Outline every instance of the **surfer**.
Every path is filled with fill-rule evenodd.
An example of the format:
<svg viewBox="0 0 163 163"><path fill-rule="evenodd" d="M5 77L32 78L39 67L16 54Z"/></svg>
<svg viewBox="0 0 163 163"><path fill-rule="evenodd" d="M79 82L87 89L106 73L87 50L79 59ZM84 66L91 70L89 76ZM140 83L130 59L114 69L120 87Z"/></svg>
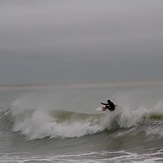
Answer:
<svg viewBox="0 0 163 163"><path fill-rule="evenodd" d="M104 106L102 109L102 111L106 111L106 109L111 110L109 111L114 111L116 106L112 101L108 100L107 99L107 103L105 103L101 102L102 106L103 104Z"/></svg>

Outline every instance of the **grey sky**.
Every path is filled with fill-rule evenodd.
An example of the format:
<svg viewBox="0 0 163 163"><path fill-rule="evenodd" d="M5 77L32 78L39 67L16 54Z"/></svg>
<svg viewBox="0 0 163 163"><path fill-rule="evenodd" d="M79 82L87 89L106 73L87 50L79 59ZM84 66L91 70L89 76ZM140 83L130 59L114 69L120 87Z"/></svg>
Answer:
<svg viewBox="0 0 163 163"><path fill-rule="evenodd" d="M72 83L95 82L119 81L132 80L150 80L163 79L163 25L163 0L72 0L0 0L0 84L24 84L47 83Z"/></svg>

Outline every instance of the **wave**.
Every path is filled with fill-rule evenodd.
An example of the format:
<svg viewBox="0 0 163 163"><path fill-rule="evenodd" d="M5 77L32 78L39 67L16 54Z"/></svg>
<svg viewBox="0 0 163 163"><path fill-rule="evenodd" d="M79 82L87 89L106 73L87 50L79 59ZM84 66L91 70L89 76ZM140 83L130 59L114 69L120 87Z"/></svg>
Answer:
<svg viewBox="0 0 163 163"><path fill-rule="evenodd" d="M41 110L29 110L31 111L26 111L25 114L21 112L21 115L19 115L11 114L15 117L16 117L13 129L15 132L19 131L24 135L28 137L28 139L38 139L47 137L54 138L54 137L65 138L80 137L85 135L98 133L104 130L104 127L99 123L101 123L99 115L94 115L79 113L63 111L55 110L47 110L49 111Z"/></svg>
<svg viewBox="0 0 163 163"><path fill-rule="evenodd" d="M12 130L12 132L18 132L24 135L29 140L47 138L45 137L54 138L70 138L79 137L96 134L106 131L110 132L114 132L114 130L119 131L124 134L126 133L126 129L129 131L134 130L138 132L142 131L146 133L146 135L154 134L156 135L163 136L162 128L163 126L163 113L162 104L153 109L148 109L140 107L140 108L134 111L125 108L117 107L116 111L112 112L107 111L105 114L93 114L74 112L62 110L55 110L43 109L37 108L31 109L17 105L17 103L13 103L12 107L6 111L1 112L0 117L0 127L4 129Z"/></svg>

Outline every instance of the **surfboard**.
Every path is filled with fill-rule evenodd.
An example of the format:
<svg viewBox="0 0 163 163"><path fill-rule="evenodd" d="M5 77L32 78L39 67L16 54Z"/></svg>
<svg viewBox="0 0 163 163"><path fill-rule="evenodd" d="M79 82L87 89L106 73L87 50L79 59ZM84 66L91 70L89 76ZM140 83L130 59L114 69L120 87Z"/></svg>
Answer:
<svg viewBox="0 0 163 163"><path fill-rule="evenodd" d="M104 110L103 111L103 106L101 106L95 109L97 111L103 112Z"/></svg>

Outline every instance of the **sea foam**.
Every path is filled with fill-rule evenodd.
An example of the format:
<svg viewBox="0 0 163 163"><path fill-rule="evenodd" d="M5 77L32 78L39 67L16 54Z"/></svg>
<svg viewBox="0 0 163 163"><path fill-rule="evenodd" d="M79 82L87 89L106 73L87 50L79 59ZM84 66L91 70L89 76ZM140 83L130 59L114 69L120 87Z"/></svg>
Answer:
<svg viewBox="0 0 163 163"><path fill-rule="evenodd" d="M84 113L72 112L61 110L54 110L56 109L51 110L36 106L34 102L34 106L28 104L22 97L21 99L17 100L12 104L11 113L12 117L14 121L13 130L15 132L19 132L27 137L29 140L34 139L39 139L47 137L54 138L67 138L80 137L85 135L89 135L99 133L105 130L109 130L114 127L113 123L115 123L121 128L130 128L141 124L152 119L159 118L163 118L162 106L161 102L157 104L154 109L148 109L144 107L140 106L137 110L132 110L128 107L124 108L118 106L114 112L107 111L103 114L104 113L98 114L88 114ZM147 135L154 134L158 131L158 134L163 135L158 129L150 131L150 129L146 130Z"/></svg>

